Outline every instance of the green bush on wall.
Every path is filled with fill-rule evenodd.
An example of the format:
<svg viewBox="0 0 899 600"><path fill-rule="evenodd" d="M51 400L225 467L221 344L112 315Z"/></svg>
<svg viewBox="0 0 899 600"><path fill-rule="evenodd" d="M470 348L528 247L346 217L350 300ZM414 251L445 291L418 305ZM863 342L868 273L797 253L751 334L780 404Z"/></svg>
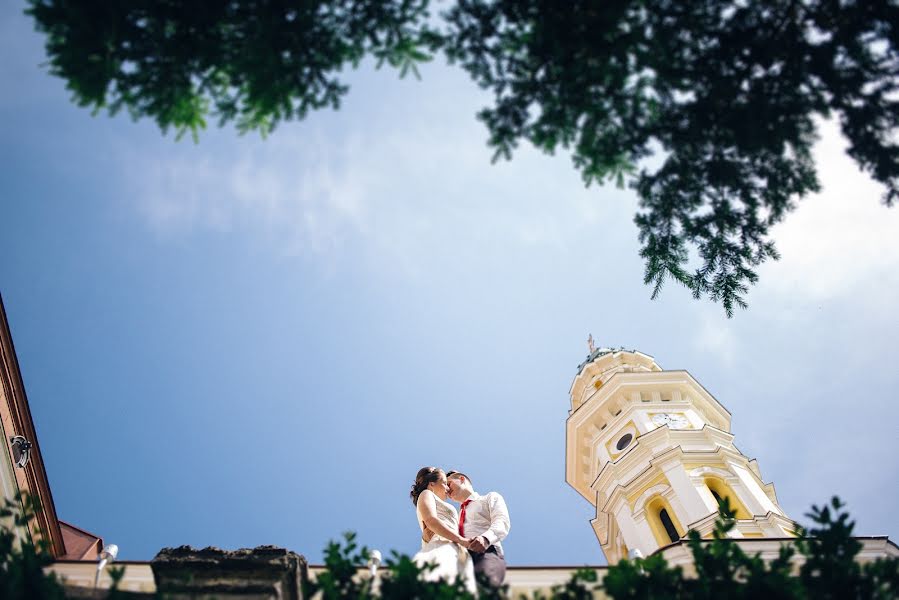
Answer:
<svg viewBox="0 0 899 600"><path fill-rule="evenodd" d="M600 591L613 600L653 600L660 599L705 600L724 598L731 600L893 600L899 597L899 559L890 556L860 565L856 560L863 545L852 537L854 524L837 497L807 514L813 526L800 532L795 543L783 545L777 558L769 562L747 554L727 534L734 527L733 513L724 501L712 538L703 540L695 530L687 534L697 576L687 577L681 568L669 566L661 555L622 561L608 568L602 582L598 582L595 570L579 569L566 584L553 587L548 596L538 593L532 600L575 600L591 598ZM461 582L424 582L421 568L407 556L393 552L385 562L386 570L376 584L369 578L356 577L368 561L369 550L357 543L355 534L347 532L341 542L332 542L325 548L325 570L313 581L303 582L304 598L318 593L323 600L388 598L393 599L450 600L470 598ZM45 600L65 598L64 588L57 576L44 570L53 561L45 543L28 539L17 541L16 529L28 529L31 518L40 508L27 496L20 503L7 499L0 511L0 598L11 600ZM482 582L478 596L483 600L508 597L508 588L493 589ZM112 569L113 586L107 598L116 598L124 570ZM799 556L804 560L798 569L793 566Z"/></svg>

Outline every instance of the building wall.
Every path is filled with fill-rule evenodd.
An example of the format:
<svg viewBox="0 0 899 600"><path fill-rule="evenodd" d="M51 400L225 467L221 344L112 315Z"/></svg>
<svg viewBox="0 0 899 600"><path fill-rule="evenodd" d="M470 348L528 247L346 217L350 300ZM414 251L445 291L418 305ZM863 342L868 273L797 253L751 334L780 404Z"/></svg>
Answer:
<svg viewBox="0 0 899 600"><path fill-rule="evenodd" d="M3 480L4 497L17 502L21 494L26 494L39 504L42 510L31 520L29 536L46 542L54 558L64 556L66 551L41 454L4 307L0 296L0 422L3 434L3 446L0 452L4 456L0 463L0 476ZM11 442L14 436L23 436L31 445L29 462L22 468L15 467L16 451ZM13 465L12 482L9 476L9 465Z"/></svg>

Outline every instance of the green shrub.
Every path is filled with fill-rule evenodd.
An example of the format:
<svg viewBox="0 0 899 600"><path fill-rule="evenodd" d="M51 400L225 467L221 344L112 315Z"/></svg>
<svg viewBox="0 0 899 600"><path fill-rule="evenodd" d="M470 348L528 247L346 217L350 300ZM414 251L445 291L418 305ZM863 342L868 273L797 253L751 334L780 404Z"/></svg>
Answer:
<svg viewBox="0 0 899 600"><path fill-rule="evenodd" d="M808 516L814 524L808 530L800 529L795 543L784 543L775 559L766 562L757 555L750 556L728 534L735 526L734 513L725 501L720 508L720 513L711 539L702 539L697 531L689 531L687 539L697 576L687 576L681 567L671 567L661 555L622 561L608 569L602 582L597 583L596 571L589 569L578 570L567 583L553 587L548 596L538 593L533 600L578 600L590 598L600 590L613 600L657 600L661 599L708 600L725 598L729 600L757 599L764 600L893 600L899 597L899 559L886 557L861 565L856 560L863 545L852 537L854 525L836 496L827 506L814 506ZM342 543L331 542L325 552L325 572L306 586L306 593L321 592L325 600L348 598L445 599L470 597L459 582L424 582L421 570L408 556L392 553L378 590L374 589L370 578L356 578L359 569L365 566L369 557L368 548L357 546L354 533L347 533ZM481 586L480 598L506 597L508 589L490 589ZM798 557L805 559L797 571L795 564Z"/></svg>

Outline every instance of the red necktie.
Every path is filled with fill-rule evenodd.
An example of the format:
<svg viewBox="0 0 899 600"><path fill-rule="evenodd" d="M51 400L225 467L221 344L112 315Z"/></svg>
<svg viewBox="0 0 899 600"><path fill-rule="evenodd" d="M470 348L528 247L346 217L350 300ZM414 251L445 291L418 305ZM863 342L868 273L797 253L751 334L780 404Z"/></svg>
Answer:
<svg viewBox="0 0 899 600"><path fill-rule="evenodd" d="M466 506L472 502L471 498L461 503L461 511L458 530L460 536L464 537L464 526L466 515Z"/></svg>

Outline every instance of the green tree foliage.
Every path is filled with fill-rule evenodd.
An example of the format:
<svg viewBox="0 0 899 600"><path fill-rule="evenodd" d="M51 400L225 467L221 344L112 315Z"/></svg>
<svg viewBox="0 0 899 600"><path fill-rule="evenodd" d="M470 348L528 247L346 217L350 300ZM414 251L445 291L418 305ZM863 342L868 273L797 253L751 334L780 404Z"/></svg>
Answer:
<svg viewBox="0 0 899 600"><path fill-rule="evenodd" d="M567 583L554 587L547 596L538 592L533 600L587 600L600 588L611 600L710 600L718 598L754 600L892 600L899 597L899 558L882 558L862 565L856 561L862 545L852 537L854 525L836 497L827 506L813 508L809 516L814 524L793 543L783 545L777 559L767 562L745 553L727 533L734 527L734 514L724 503L711 540L704 540L694 531L689 531L688 540L697 576L688 578L680 567L670 567L660 555L623 561L609 568L600 584L595 570L581 569ZM341 543L331 542L325 550L325 570L313 581L303 581L304 598L317 594L324 600L389 598L431 600L471 600L462 582L428 582L423 579L424 571L406 555L392 553L376 583L371 577L358 575L368 562L369 550L358 545L354 534L347 533ZM52 600L64 598L64 590L54 574L43 570L52 561L45 544L35 544L29 539L16 542L15 526L27 528L35 507L27 498L22 504L6 500L0 516L0 598L15 600ZM482 582L478 598L489 600L507 597L509 588L491 589ZM128 597L117 589L125 570L112 571L113 585L107 598ZM796 572L795 558L804 560Z"/></svg>
<svg viewBox="0 0 899 600"><path fill-rule="evenodd" d="M366 567L370 556L369 548L358 546L354 533L345 533L342 543L330 542L325 550L325 571L314 580L304 582L304 598L320 593L323 600L387 598L414 598L422 600L443 600L471 598L461 581L449 582L427 582L422 578L426 572L408 557L394 552L386 562L387 573L379 578L377 587L371 577L357 577L359 569Z"/></svg>
<svg viewBox="0 0 899 600"><path fill-rule="evenodd" d="M103 0L33 0L28 11L46 36L51 72L65 79L77 104L99 110L107 107L112 114L126 107L134 117L152 117L164 132L173 127L179 136L189 131L196 137L211 114L222 124L233 121L240 131L255 130L268 134L280 121L304 118L311 109L337 108L349 88L339 80L339 71L369 55L406 73L428 57L422 48L429 36L425 24L428 0L346 0L291 2L260 0L210 0L196 3L180 0L135 0L127 2L107 2Z"/></svg>
<svg viewBox="0 0 899 600"><path fill-rule="evenodd" d="M809 530L800 529L796 543L782 546L776 559L766 562L756 555L748 556L728 534L734 527L734 514L725 501L711 540L704 540L692 529L688 534L688 542L696 571L696 577L685 577L680 567L669 567L660 556L623 561L610 569L601 585L612 600L645 600L667 598L687 600L710 600L714 598L726 598L734 600L805 600L810 599L885 600L899 598L899 558L881 558L863 565L856 562L862 544L852 537L853 525L838 498L832 498L830 505L814 506L808 516L814 524ZM795 561L798 557L804 561L797 574Z"/></svg>
<svg viewBox="0 0 899 600"><path fill-rule="evenodd" d="M28 531L33 515L41 509L28 495L20 503L7 498L0 509L0 598L11 600L52 600L64 598L63 588L54 574L45 574L43 569L53 561L43 540L35 544L30 538L18 540L17 531Z"/></svg>
<svg viewBox="0 0 899 600"><path fill-rule="evenodd" d="M768 232L793 207L793 200L819 188L810 149L815 138L814 116L837 115L851 144L849 153L862 168L887 187L885 201L892 203L899 192L899 146L893 137L899 125L899 53L899 6L888 0L834 2L829 0L736 2L730 1L573 1L569 2L460 0L449 14L451 35L446 49L481 85L494 91L495 105L480 112L498 156L508 157L521 138L548 152L568 147L586 183L631 179L642 205L636 218L646 266L645 277L656 297L668 277L685 285L698 297L705 294L722 303L729 316L737 306L744 307L748 285L757 281L756 266L778 255ZM640 165L653 154L663 161L658 169ZM691 249L699 256L699 268L690 269Z"/></svg>
<svg viewBox="0 0 899 600"><path fill-rule="evenodd" d="M682 568L669 566L661 555L622 561L608 569L602 582L597 583L597 571L589 569L578 570L567 583L553 587L548 596L537 592L533 600L588 600L600 589L612 600L710 600L724 598L731 600L892 600L899 597L899 558L881 558L863 565L856 562L861 545L852 535L854 526L840 501L834 497L830 504L814 508L808 515L814 525L807 530L800 529L797 541L783 544L777 558L766 562L756 555L750 556L728 535L735 525L734 514L725 500L711 539L702 539L696 531L688 532L688 542L696 572L695 576L686 576ZM314 582L307 582L305 593L321 592L326 600L350 598L383 598L462 599L470 597L460 583L424 582L422 571L409 557L393 553L377 587L371 578L356 575L367 563L368 549L357 545L354 534L346 534L344 543L330 543L325 552L326 571ZM478 594L482 598L506 598L508 589L496 590L481 587ZM796 558L805 561L797 570Z"/></svg>
<svg viewBox="0 0 899 600"><path fill-rule="evenodd" d="M800 581L806 597L824 600L851 599L899 599L899 562L895 559L881 560L863 565L858 564L855 559L862 546L852 535L854 524L843 510L844 506L837 498L833 498L830 506L814 507L809 516L814 524L804 539L800 540L799 548L806 561L800 571Z"/></svg>
<svg viewBox="0 0 899 600"><path fill-rule="evenodd" d="M810 151L816 137L815 117L837 117L859 167L885 186L884 201L890 206L899 195L899 6L892 0L629 1L619 0L453 0L439 18L429 13L429 0L210 0L200 3L177 0L31 0L30 13L45 34L51 72L65 79L77 103L97 109L126 107L136 117L153 117L161 128L197 134L209 114L244 131L268 132L283 120L304 118L310 110L337 106L348 88L340 79L341 70L368 55L405 73L440 50L494 96L493 104L480 112L497 158L509 158L522 139L549 153L566 148L587 185L609 181L633 186L639 197L638 227L646 280L655 298L669 278L722 304L728 315L741 306L762 262L779 257L768 232L793 208L796 200L820 188Z"/></svg>

